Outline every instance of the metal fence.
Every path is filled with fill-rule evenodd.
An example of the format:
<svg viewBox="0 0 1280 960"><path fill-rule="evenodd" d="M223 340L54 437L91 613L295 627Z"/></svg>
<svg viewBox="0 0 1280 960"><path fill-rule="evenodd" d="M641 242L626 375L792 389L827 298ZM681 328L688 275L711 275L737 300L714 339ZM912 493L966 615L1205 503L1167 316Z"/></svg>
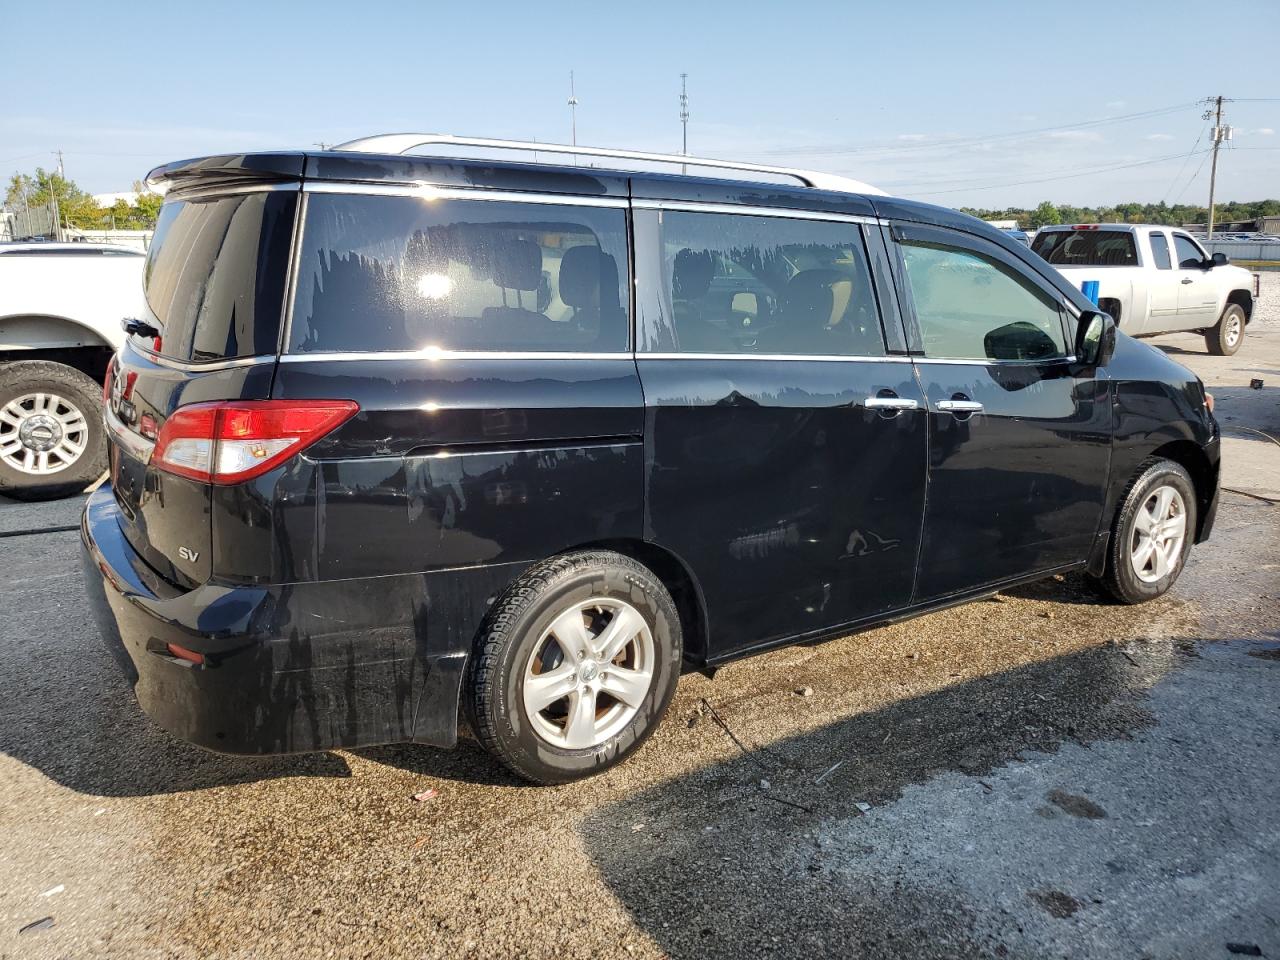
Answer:
<svg viewBox="0 0 1280 960"><path fill-rule="evenodd" d="M1223 253L1233 261L1267 261L1276 262L1280 261L1280 242L1234 241L1215 240L1203 243L1211 254L1218 252Z"/></svg>

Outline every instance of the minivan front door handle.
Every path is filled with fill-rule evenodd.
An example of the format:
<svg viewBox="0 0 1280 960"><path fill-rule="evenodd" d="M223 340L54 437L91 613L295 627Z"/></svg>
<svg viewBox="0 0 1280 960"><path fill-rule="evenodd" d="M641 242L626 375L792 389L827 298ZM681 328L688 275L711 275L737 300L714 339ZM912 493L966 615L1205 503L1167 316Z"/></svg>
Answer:
<svg viewBox="0 0 1280 960"><path fill-rule="evenodd" d="M983 404L977 401L956 399L938 401L936 405L938 410L955 414L970 414L980 412L984 409Z"/></svg>
<svg viewBox="0 0 1280 960"><path fill-rule="evenodd" d="M917 409L918 405L916 399L888 396L867 397L863 404L867 409L900 411Z"/></svg>
<svg viewBox="0 0 1280 960"><path fill-rule="evenodd" d="M1187 277L1181 280L1181 284L1190 284L1194 282L1193 278Z"/></svg>

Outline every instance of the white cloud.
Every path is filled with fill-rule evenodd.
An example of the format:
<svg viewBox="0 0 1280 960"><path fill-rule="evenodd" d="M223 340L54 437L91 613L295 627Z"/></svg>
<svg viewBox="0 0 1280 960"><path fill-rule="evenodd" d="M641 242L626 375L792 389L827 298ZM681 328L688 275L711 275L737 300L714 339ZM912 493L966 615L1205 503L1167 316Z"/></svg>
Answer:
<svg viewBox="0 0 1280 960"><path fill-rule="evenodd" d="M904 133L897 136L898 141L916 142L928 140L928 135L917 133Z"/></svg>
<svg viewBox="0 0 1280 960"><path fill-rule="evenodd" d="M1106 103L1105 106L1109 109L1114 109L1112 110L1120 109L1126 106L1126 101L1122 100L1114 100Z"/></svg>
<svg viewBox="0 0 1280 960"><path fill-rule="evenodd" d="M1154 133L1145 136L1144 139L1150 141L1171 141L1175 139L1172 135L1161 133Z"/></svg>
<svg viewBox="0 0 1280 960"><path fill-rule="evenodd" d="M1275 131L1271 128L1263 127L1262 128L1258 128L1247 131L1248 133L1256 135L1269 136L1274 135Z"/></svg>
<svg viewBox="0 0 1280 960"><path fill-rule="evenodd" d="M1104 139L1102 135L1095 131L1068 130L1066 131L1056 131L1048 133L1047 136L1051 139L1076 142L1100 142Z"/></svg>

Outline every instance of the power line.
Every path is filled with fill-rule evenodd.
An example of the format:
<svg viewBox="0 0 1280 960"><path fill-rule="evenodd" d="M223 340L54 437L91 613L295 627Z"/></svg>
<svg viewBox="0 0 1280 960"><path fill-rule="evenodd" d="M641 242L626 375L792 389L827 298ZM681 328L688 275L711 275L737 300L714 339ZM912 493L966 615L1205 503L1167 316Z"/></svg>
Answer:
<svg viewBox="0 0 1280 960"><path fill-rule="evenodd" d="M1207 148L1203 153L1203 159L1190 179L1186 182L1173 201L1175 205L1179 202L1186 191L1198 178L1206 163L1210 152Z"/></svg>
<svg viewBox="0 0 1280 960"><path fill-rule="evenodd" d="M950 148L974 144L1015 139L1050 132L1065 131L1121 123L1179 112L1198 105L1200 100L1147 111L1118 116L995 134L973 136L891 146L816 146L787 148L761 152L760 156L866 154L904 152L925 149Z"/></svg>
<svg viewBox="0 0 1280 960"><path fill-rule="evenodd" d="M1162 198L1162 203L1166 201L1173 189L1181 178L1191 157L1195 154L1198 147L1208 127L1208 119L1205 117L1205 122L1191 149L1185 157L1183 162Z"/></svg>
<svg viewBox="0 0 1280 960"><path fill-rule="evenodd" d="M913 192L917 196L930 196L963 192L970 190L981 190L1040 183L1089 176L1094 174L1132 168L1179 159L1181 153L1167 156L1123 164L1106 166L1071 174L997 183L939 191Z"/></svg>

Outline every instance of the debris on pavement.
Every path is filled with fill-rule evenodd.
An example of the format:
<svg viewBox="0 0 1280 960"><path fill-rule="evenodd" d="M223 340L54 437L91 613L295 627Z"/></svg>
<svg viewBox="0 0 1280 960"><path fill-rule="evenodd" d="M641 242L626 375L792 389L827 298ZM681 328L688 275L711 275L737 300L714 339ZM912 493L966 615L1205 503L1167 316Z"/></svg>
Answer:
<svg viewBox="0 0 1280 960"><path fill-rule="evenodd" d="M414 795L412 799L417 802L424 802L436 798L438 795L438 791L434 788L430 788Z"/></svg>
<svg viewBox="0 0 1280 960"><path fill-rule="evenodd" d="M771 786L770 781L766 779L761 779L759 782L759 787L763 790L769 790Z"/></svg>
<svg viewBox="0 0 1280 960"><path fill-rule="evenodd" d="M813 688L806 686L795 689L795 694L801 697L807 698L813 696Z"/></svg>
<svg viewBox="0 0 1280 960"><path fill-rule="evenodd" d="M51 928L56 924L52 916L47 916L27 924L19 929L19 935L24 935L29 933L40 932Z"/></svg>
<svg viewBox="0 0 1280 960"><path fill-rule="evenodd" d="M62 892L65 890L65 885L59 884L45 891L40 894L41 897L50 897Z"/></svg>
<svg viewBox="0 0 1280 960"><path fill-rule="evenodd" d="M815 779L814 783L818 784L822 782L826 779L847 761L842 759L830 767Z"/></svg>
<svg viewBox="0 0 1280 960"><path fill-rule="evenodd" d="M855 807L863 814L868 813L872 808L871 804L864 802L855 802Z"/></svg>
<svg viewBox="0 0 1280 960"><path fill-rule="evenodd" d="M1252 378L1250 381L1250 389L1259 390L1263 389L1264 381L1262 378Z"/></svg>

